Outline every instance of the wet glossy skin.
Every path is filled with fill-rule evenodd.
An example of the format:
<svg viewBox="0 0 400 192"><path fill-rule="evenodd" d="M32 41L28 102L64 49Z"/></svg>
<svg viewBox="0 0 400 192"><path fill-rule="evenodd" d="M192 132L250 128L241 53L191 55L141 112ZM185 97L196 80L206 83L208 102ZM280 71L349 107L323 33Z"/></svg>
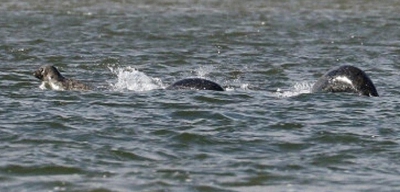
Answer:
<svg viewBox="0 0 400 192"><path fill-rule="evenodd" d="M45 65L36 70L33 74L34 76L42 81L42 86L41 84L40 88L44 89L48 88L54 90L89 90L92 88L76 80L63 77L60 73L54 66L50 65Z"/></svg>
<svg viewBox="0 0 400 192"><path fill-rule="evenodd" d="M318 79L318 80L314 85L311 92L352 92L367 96L374 96L378 97L379 95L373 83L366 73L357 67L345 65L331 70Z"/></svg>
<svg viewBox="0 0 400 192"><path fill-rule="evenodd" d="M180 90L184 89L191 90L209 90L220 91L224 91L224 89L218 84L212 81L206 79L198 78L186 78L188 79L183 79L176 82L171 85L172 86L167 87L167 89L172 90Z"/></svg>

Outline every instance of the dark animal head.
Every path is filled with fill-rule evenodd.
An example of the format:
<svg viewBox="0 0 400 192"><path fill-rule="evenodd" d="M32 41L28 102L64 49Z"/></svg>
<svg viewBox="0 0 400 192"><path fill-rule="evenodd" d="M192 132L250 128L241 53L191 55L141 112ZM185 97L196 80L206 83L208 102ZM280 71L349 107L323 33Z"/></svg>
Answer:
<svg viewBox="0 0 400 192"><path fill-rule="evenodd" d="M34 76L39 79L43 81L57 80L61 80L64 78L60 73L54 66L50 65L45 65L43 66L42 66L37 70L33 73Z"/></svg>

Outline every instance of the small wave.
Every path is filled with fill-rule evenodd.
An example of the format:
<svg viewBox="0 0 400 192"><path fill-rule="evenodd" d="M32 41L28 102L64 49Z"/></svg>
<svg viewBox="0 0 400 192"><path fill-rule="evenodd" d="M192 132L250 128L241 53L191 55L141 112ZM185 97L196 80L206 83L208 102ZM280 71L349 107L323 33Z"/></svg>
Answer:
<svg viewBox="0 0 400 192"><path fill-rule="evenodd" d="M111 86L113 90L122 91L122 90L143 91L147 91L156 89L160 89L164 88L162 81L158 78L153 78L148 76L144 73L139 71L136 69L132 67L128 66L129 67L119 68L113 68L109 67L110 71L116 75L117 79L115 83L110 83L110 87Z"/></svg>
<svg viewBox="0 0 400 192"><path fill-rule="evenodd" d="M236 83L233 85L223 87L225 88L225 91L229 91L242 90L250 90L249 85L248 83L244 83L238 82L240 83ZM230 82L225 83L227 84Z"/></svg>
<svg viewBox="0 0 400 192"><path fill-rule="evenodd" d="M311 93L312 87L314 84L314 82L296 82L292 87L287 90L283 90L279 88L277 89L276 93L277 97L281 97L279 98L285 97L285 98L289 97L293 97L298 95L307 93Z"/></svg>

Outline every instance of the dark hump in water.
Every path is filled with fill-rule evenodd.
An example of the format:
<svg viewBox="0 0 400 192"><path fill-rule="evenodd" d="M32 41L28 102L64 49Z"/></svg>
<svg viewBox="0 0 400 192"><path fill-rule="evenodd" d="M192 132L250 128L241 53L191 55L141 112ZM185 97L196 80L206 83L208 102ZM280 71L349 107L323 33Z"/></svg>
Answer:
<svg viewBox="0 0 400 192"><path fill-rule="evenodd" d="M212 81L206 79L200 78L188 78L177 81L165 89L172 90L207 90L224 91L224 89L218 84Z"/></svg>
<svg viewBox="0 0 400 192"><path fill-rule="evenodd" d="M365 72L358 68L353 66L345 65L331 70L318 79L312 88L312 92L352 92L367 96L379 96L377 91L373 83L370 79Z"/></svg>

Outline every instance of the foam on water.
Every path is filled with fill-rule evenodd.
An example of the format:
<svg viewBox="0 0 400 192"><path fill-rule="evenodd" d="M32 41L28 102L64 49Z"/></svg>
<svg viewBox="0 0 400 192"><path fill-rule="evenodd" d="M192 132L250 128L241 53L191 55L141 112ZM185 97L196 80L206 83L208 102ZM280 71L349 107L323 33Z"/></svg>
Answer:
<svg viewBox="0 0 400 192"><path fill-rule="evenodd" d="M147 91L157 89L163 89L164 87L162 82L161 79L157 78L153 78L148 76L144 73L139 71L136 69L132 67L128 66L128 67L117 68L113 68L109 67L110 71L116 75L117 77L115 84L111 82L110 85L113 90L122 91L122 90L141 91Z"/></svg>
<svg viewBox="0 0 400 192"><path fill-rule="evenodd" d="M296 96L301 94L310 93L311 93L312 87L314 84L314 82L310 82L305 81L301 82L297 82L291 87L287 90L283 90L279 88L277 90L275 94L277 97L284 98Z"/></svg>

